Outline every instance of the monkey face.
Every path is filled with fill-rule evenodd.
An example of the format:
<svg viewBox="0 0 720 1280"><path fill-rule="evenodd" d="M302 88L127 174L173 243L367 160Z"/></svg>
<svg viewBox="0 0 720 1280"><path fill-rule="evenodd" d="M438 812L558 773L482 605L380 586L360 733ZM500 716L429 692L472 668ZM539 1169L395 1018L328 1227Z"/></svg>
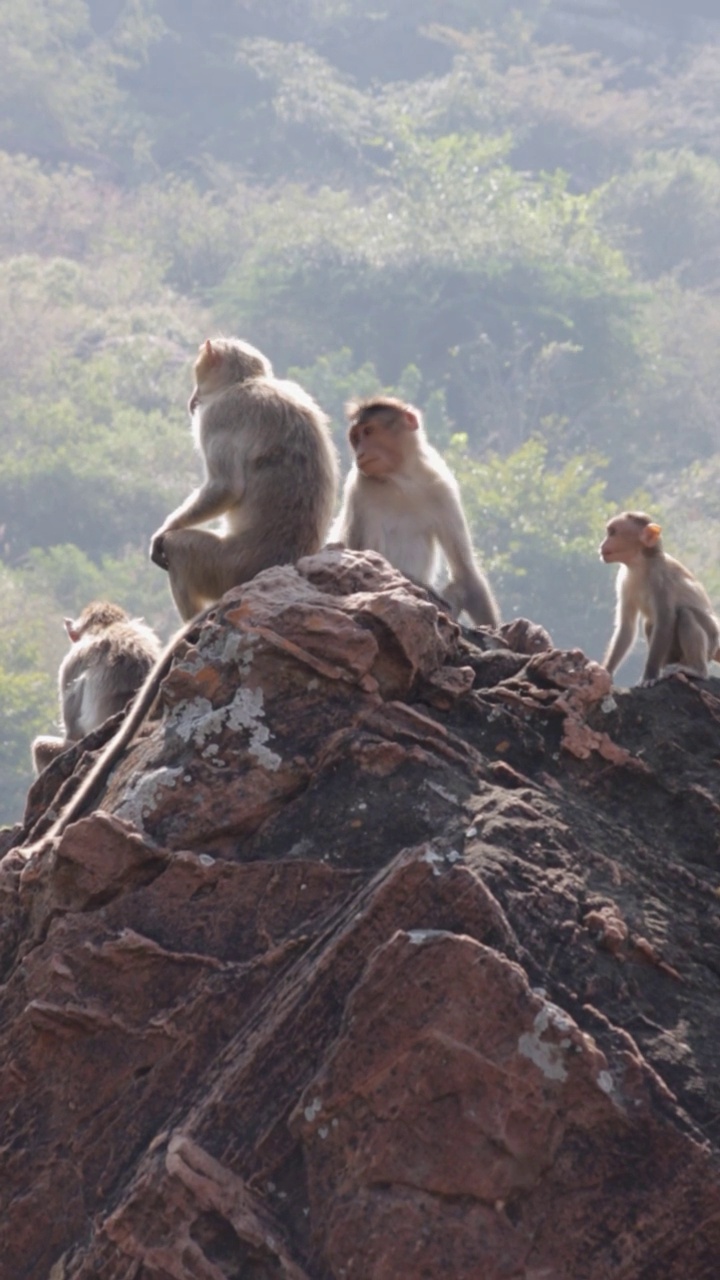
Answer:
<svg viewBox="0 0 720 1280"><path fill-rule="evenodd" d="M408 454L417 447L411 433L417 430L418 424L414 414L382 411L353 425L349 432L349 441L354 451L356 464L363 475L372 478L384 478L401 470L408 459Z"/></svg>
<svg viewBox="0 0 720 1280"><path fill-rule="evenodd" d="M363 475L376 478L381 478L393 470L393 451L390 445L390 434L385 423L378 417L353 426L349 434L349 441L354 451L356 464Z"/></svg>
<svg viewBox="0 0 720 1280"><path fill-rule="evenodd" d="M628 558L638 551L637 534L632 531L621 516L606 525L606 535L599 548L599 556L606 563L626 563Z"/></svg>
<svg viewBox="0 0 720 1280"><path fill-rule="evenodd" d="M606 527L606 536L599 548L599 554L604 563L620 563L629 565L658 544L661 531L660 526L652 522L642 513L625 512L611 520Z"/></svg>

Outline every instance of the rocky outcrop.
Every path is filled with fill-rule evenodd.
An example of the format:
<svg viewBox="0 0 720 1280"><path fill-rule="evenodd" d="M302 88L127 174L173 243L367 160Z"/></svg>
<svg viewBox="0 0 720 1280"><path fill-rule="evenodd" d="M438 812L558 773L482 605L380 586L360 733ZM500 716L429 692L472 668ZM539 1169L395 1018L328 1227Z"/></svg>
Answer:
<svg viewBox="0 0 720 1280"><path fill-rule="evenodd" d="M0 1276L6 1280L599 1280L715 1280L720 1254L719 1053L720 1045L720 681L693 684L679 675L649 690L613 691L606 673L579 653L558 652L542 630L525 623L466 638L429 599L375 556L329 550L292 567L271 570L227 597L176 656L157 710L113 772L97 807L54 839L42 833L114 725L69 751L34 784L23 826L4 834L0 867L0 1096L4 1174L0 1186Z"/></svg>

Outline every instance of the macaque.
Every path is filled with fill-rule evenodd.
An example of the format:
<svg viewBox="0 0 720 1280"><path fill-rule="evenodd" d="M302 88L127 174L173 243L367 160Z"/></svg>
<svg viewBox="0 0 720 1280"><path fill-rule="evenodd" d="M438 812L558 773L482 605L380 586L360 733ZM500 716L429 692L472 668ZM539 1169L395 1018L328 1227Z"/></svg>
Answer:
<svg viewBox="0 0 720 1280"><path fill-rule="evenodd" d="M204 459L205 482L171 513L151 540L151 560L168 571L171 591L182 619L189 620L202 608L270 566L290 563L321 548L336 500L337 460L326 416L310 396L296 383L275 378L268 358L242 340L216 338L202 343L194 368L196 384L188 405L195 442ZM194 527L223 515L226 526L221 534Z"/></svg>
<svg viewBox="0 0 720 1280"><path fill-rule="evenodd" d="M78 819L95 798L124 751L133 741L156 701L162 681L170 670L173 660L181 646L193 631L197 629L212 611L214 606L210 607L192 619L175 634L151 667L128 712L114 736L104 747L81 783L47 833L41 837L43 844L46 839L59 837L69 825ZM39 846L39 842L25 848L23 852L27 858L31 857Z"/></svg>
<svg viewBox="0 0 720 1280"><path fill-rule="evenodd" d="M496 627L500 622L499 611L486 579L475 563L469 530L462 506L457 482L438 452L428 443L418 410L398 399L382 396L348 403L349 441L355 455L355 464L346 479L341 510L331 532L331 540L340 541L350 549L379 551L401 573L427 587L434 586L441 552L449 565L450 581L439 590L456 618L465 611L475 624Z"/></svg>
<svg viewBox="0 0 720 1280"><path fill-rule="evenodd" d="M617 579L617 603L615 629L603 661L605 668L612 674L627 654L635 640L639 618L643 619L648 648L642 683L650 684L674 668L707 679L709 661L720 658L720 622L713 612L710 601L703 587L689 570L662 550L661 527L643 512L622 512L607 524L605 537L599 549L603 561L621 565Z"/></svg>
<svg viewBox="0 0 720 1280"><path fill-rule="evenodd" d="M61 718L64 730L64 737L40 736L32 742L32 754L36 772L41 772L62 752L98 727L109 717L122 710L138 690L160 654L160 643L154 632L139 619L131 619L121 607L107 602L94 602L85 607L77 619L64 618L64 624L72 646L60 665L58 679Z"/></svg>

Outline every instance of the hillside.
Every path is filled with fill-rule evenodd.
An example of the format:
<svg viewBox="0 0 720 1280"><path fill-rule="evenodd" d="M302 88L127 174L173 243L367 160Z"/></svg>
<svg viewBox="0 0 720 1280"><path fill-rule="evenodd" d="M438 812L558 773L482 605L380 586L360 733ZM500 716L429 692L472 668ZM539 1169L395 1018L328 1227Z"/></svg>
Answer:
<svg viewBox="0 0 720 1280"><path fill-rule="evenodd" d="M720 24L708 0L518 0L518 4L355 0L222 0L211 7L165 0L74 0L73 4L0 1L4 65L0 146L0 445L0 575L6 604L0 622L0 821L17 822L31 781L29 743L57 720L55 676L64 647L62 621L94 598L111 598L169 636L176 622L165 579L147 560L149 536L198 479L186 413L194 352L206 335L221 331L246 337L267 352L279 374L297 377L331 415L343 458L343 405L348 397L382 389L418 404L432 438L459 475L477 549L507 620L529 616L561 643L600 657L610 628L613 585L595 553L606 518L619 507L642 504L664 524L667 546L691 565L720 603L718 403L720 399L720 104L717 69Z"/></svg>
<svg viewBox="0 0 720 1280"><path fill-rule="evenodd" d="M580 652L556 650L542 628L523 622L466 637L380 558L328 550L293 567L270 570L227 598L181 649L163 687L160 709L116 767L97 807L53 842L41 834L112 725L56 761L30 792L24 823L3 834L0 1043L3 1162L0 1267L3 1280L350 1280L538 1280L714 1280L720 1248L719 1106L720 883L717 784L720 681L668 680L653 688L611 693L609 676Z"/></svg>

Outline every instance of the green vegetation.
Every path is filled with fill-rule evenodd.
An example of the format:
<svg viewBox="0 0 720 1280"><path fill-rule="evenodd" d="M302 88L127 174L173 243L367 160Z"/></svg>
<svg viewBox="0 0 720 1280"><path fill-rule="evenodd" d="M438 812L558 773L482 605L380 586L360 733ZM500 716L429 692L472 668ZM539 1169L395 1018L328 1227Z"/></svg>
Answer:
<svg viewBox="0 0 720 1280"><path fill-rule="evenodd" d="M556 0L449 0L441 9L429 0L221 0L209 7L156 0L0 0L0 35L5 53L0 140L0 447L0 571L9 606L0 623L0 820L18 820L29 778L29 738L55 721L55 670L64 646L61 619L97 595L112 597L168 633L174 622L166 581L145 556L149 534L198 475L185 413L193 351L206 333L222 330L248 337L270 355L278 372L300 379L334 417L341 449L344 400L382 388L422 407L430 435L459 474L477 546L507 617L525 614L546 625L558 642L599 655L610 624L612 577L595 552L609 511L640 498L665 520L669 547L698 567L720 604L717 481L720 459L720 100L716 72L720 28L708 0L634 0L623 18L568 20ZM648 15L647 49L636 42ZM635 32L624 53L623 23Z"/></svg>

